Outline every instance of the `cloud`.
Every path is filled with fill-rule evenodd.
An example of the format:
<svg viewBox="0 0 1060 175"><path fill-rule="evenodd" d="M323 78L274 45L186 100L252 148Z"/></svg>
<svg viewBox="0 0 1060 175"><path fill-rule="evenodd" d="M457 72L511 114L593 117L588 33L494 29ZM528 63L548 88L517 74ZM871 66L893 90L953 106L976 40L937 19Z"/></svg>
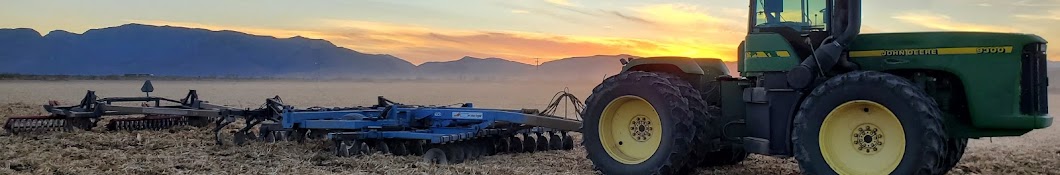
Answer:
<svg viewBox="0 0 1060 175"><path fill-rule="evenodd" d="M532 12L526 10L522 10L514 9L516 10L512 10L509 12L516 14L527 14Z"/></svg>
<svg viewBox="0 0 1060 175"><path fill-rule="evenodd" d="M288 38L297 36L301 36L309 38L330 38L334 36L325 32L309 30L281 29L240 26L215 25L199 23L157 20L125 20L125 22L154 25L163 25L205 29L214 30L228 30L241 32L250 34L271 36L279 38Z"/></svg>
<svg viewBox="0 0 1060 175"><path fill-rule="evenodd" d="M653 4L632 9L643 19L658 24L658 28L679 29L688 32L741 32L745 31L745 23L746 15L742 14L738 16L730 16L732 10L724 9L713 10L714 13L707 12L710 10L693 5L683 4ZM716 13L726 15L722 16L713 14Z"/></svg>
<svg viewBox="0 0 1060 175"><path fill-rule="evenodd" d="M1024 19L1033 20L1055 20L1060 21L1060 10L1051 10L1046 13L1048 14L1021 14L1013 15L1013 17Z"/></svg>
<svg viewBox="0 0 1060 175"><path fill-rule="evenodd" d="M643 39L633 38L563 35L513 31L482 31L435 28L422 26L351 20L319 20L321 28L305 29L278 29L236 26L213 25L187 22L157 21L137 20L144 24L180 26L216 30L235 30L251 34L284 37L299 35L313 38L326 39L339 46L363 52L389 54L403 58L415 64L431 61L455 60L465 56L488 57L498 57L526 63L533 63L535 58L554 59L577 56L597 55L628 54L644 56L677 56L727 58L733 55L735 44L721 44L711 41L685 38L671 39Z"/></svg>
<svg viewBox="0 0 1060 175"><path fill-rule="evenodd" d="M607 11L605 12L610 13L620 18L621 19L638 23L649 24L654 24L654 22L649 21L645 19L639 17L627 15L621 12L615 11Z"/></svg>
<svg viewBox="0 0 1060 175"><path fill-rule="evenodd" d="M544 0L547 2L551 4L559 5L561 6L574 7L579 6L576 4L569 1L571 0Z"/></svg>
<svg viewBox="0 0 1060 175"><path fill-rule="evenodd" d="M1030 7L1053 7L1060 6L1060 2L1053 0L1019 0L1011 2L1013 3L1011 4L1015 6Z"/></svg>
<svg viewBox="0 0 1060 175"><path fill-rule="evenodd" d="M990 25L970 23L960 22L953 20L950 16L928 12L909 12L891 17L900 21L912 24L932 30L955 31L969 31L992 32L1018 32L1019 30L1010 27Z"/></svg>

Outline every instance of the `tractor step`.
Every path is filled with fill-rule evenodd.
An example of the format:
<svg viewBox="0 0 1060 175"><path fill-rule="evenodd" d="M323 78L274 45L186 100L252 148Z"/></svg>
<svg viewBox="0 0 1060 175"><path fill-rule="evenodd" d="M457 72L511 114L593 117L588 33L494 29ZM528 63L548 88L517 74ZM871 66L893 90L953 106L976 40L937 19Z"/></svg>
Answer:
<svg viewBox="0 0 1060 175"><path fill-rule="evenodd" d="M3 128L8 132L13 134L37 132L62 131L71 131L77 129L89 130L96 124L87 118L66 118L59 116L19 116L17 117L8 117Z"/></svg>

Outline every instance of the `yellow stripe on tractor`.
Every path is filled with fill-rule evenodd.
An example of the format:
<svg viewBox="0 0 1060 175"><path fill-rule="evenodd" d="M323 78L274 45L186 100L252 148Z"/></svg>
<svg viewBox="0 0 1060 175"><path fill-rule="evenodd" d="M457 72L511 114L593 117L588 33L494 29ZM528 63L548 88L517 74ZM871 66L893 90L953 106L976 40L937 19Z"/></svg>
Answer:
<svg viewBox="0 0 1060 175"><path fill-rule="evenodd" d="M872 57L895 56L909 56L932 55L957 55L980 54L1004 54L1013 53L1014 49L1013 46L994 46L990 47L970 47L948 48L934 48L912 49L875 50L859 51L849 51L849 57Z"/></svg>

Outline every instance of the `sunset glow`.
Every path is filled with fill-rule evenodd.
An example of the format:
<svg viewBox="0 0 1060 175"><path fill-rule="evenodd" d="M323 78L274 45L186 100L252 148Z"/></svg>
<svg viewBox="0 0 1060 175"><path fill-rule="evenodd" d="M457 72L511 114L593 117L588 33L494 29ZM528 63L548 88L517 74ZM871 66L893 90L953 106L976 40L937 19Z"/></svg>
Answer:
<svg viewBox="0 0 1060 175"><path fill-rule="evenodd" d="M661 2L657 1L522 0L508 1L473 0L465 1L426 0L422 1L387 1L383 0L302 2L298 1L218 1L196 0L175 2L81 1L14 1L0 7L0 28L34 28L44 34L52 30L66 30L77 33L90 29L136 23L236 31L282 38L301 36L328 40L339 46L363 52L394 55L418 64L425 62L454 60L464 56L497 57L528 63L577 56L627 54L642 56L678 56L720 58L734 61L737 46L746 31L747 2L714 0ZM865 32L948 31L980 31L1034 33L1049 39L1059 37L1057 32L1050 30L1060 19L1060 1L1034 0L1017 2L977 0L944 0L928 2L909 0L865 1Z"/></svg>

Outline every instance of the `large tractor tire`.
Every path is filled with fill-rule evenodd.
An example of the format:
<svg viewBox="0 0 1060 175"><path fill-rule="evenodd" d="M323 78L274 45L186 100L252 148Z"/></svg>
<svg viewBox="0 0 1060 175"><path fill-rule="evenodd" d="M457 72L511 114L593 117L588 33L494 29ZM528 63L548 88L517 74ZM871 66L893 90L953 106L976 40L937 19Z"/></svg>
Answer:
<svg viewBox="0 0 1060 175"><path fill-rule="evenodd" d="M886 73L867 71L858 71L840 75L832 78L816 88L812 92L803 102L796 117L793 137L795 156L805 174L933 174L942 171L941 162L946 151L946 139L941 112L935 101L920 88L903 78Z"/></svg>
<svg viewBox="0 0 1060 175"><path fill-rule="evenodd" d="M943 174L947 172L956 166L959 162L961 158L962 158L967 146L968 138L951 138L946 142L947 150L944 158L942 162L943 167L939 170L942 171L935 174Z"/></svg>
<svg viewBox="0 0 1060 175"><path fill-rule="evenodd" d="M717 151L717 145L720 141L719 131L717 129L718 125L714 123L715 117L720 116L720 109L715 113L711 113L700 91L696 89L688 82L674 75L659 73L661 76L665 77L681 92L681 96L688 102L688 108L692 115L692 123L695 128L694 138L691 153L692 156L682 171L682 173L690 173L703 162L711 161L716 158L708 153Z"/></svg>
<svg viewBox="0 0 1060 175"><path fill-rule="evenodd" d="M595 168L606 174L675 174L684 168L689 161L696 131L693 122L694 115L688 109L689 103L682 95L681 89L668 79L668 75L649 72L629 71L608 78L594 89L587 101L583 127L583 143L588 153L587 158L591 160Z"/></svg>

